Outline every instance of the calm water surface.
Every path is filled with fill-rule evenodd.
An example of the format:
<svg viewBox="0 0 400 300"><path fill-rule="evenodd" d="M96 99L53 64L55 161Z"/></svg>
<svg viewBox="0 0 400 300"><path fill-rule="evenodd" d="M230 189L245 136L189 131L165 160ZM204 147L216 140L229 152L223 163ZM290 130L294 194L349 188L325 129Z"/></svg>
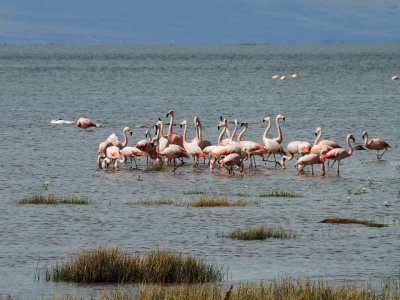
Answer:
<svg viewBox="0 0 400 300"><path fill-rule="evenodd" d="M400 73L400 46L370 46L357 47L321 46L297 47L259 46L192 47L69 47L47 46L24 47L0 46L0 122L2 162L0 169L0 292L34 298L59 294L88 295L111 287L53 283L35 280L35 271L69 258L83 249L90 249L100 245L116 245L131 252L142 253L157 249L167 249L195 256L228 270L228 283L276 279L280 276L307 276L335 281L352 280L377 284L389 276L400 277L400 152L398 147L400 136L400 82L390 80L391 75ZM347 133L354 133L359 145L363 130L388 140L392 147L380 162L373 152L359 151L342 163L340 178L330 169L325 177L307 175L297 176L292 162L287 162L288 170L275 169L271 164L231 177L221 170L212 175L205 166L193 172L189 165L172 174L165 172L149 173L125 168L117 172L101 172L95 168L97 145L114 131L121 137L123 126L136 127L130 144L144 138L144 125L151 126L159 117L164 118L168 109L174 109L177 120L189 119L189 135L193 136L192 119L197 114L202 120L205 138L216 142L219 115L250 122L247 138L260 142L264 127L262 120L265 115L285 114L287 120L283 125L284 144L299 139L313 141L315 127L323 127L323 137L333 139L344 145ZM247 193L249 197L224 196L231 200L241 199L258 202L257 206L199 209L186 206L144 206L131 204L139 200L173 199L187 202L200 196L186 194L194 190L221 193ZM289 240L235 241L218 237L219 233L261 224L277 225L296 230L298 238ZM87 196L96 203L84 206L18 206L15 201L34 194L65 196ZM357 226L335 226L318 223L324 217L354 217L386 223L388 227L379 229ZM51 119L75 120L84 115L102 124L101 128L84 132L71 125L50 125ZM259 198L258 194L272 190L289 190L303 194L302 198ZM270 78L276 73L288 75L296 72L301 75L299 80L274 81ZM273 126L272 137L277 134Z"/></svg>

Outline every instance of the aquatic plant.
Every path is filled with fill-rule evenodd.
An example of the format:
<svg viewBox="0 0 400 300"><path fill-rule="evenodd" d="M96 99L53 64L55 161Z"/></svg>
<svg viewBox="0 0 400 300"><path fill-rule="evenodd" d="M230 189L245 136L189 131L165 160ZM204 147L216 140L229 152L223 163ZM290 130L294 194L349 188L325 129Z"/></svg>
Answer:
<svg viewBox="0 0 400 300"><path fill-rule="evenodd" d="M264 240L270 238L288 239L296 237L296 233L292 230L284 229L280 227L269 227L262 225L257 227L244 230L242 229L236 229L228 234L223 236L233 239L240 240Z"/></svg>
<svg viewBox="0 0 400 300"><path fill-rule="evenodd" d="M376 223L372 221L362 220L350 218L327 218L320 221L320 223L339 224L355 224L364 225L370 227L376 227L380 228L382 227L386 227L387 225L379 223Z"/></svg>
<svg viewBox="0 0 400 300"><path fill-rule="evenodd" d="M208 192L204 191L203 191L195 189L193 190L191 190L183 191L183 195L194 195L205 194Z"/></svg>
<svg viewBox="0 0 400 300"><path fill-rule="evenodd" d="M299 197L303 197L302 195L293 191L287 191L273 190L275 191L270 191L261 193L257 196L260 197L283 197L290 198Z"/></svg>
<svg viewBox="0 0 400 300"><path fill-rule="evenodd" d="M83 251L68 261L58 264L50 269L46 269L46 280L71 282L80 283L198 283L219 281L222 280L223 273L212 265L208 265L202 261L197 260L193 257L173 253L169 251L157 251L148 253L142 256L128 254L119 248L105 247L99 247L98 249Z"/></svg>
<svg viewBox="0 0 400 300"><path fill-rule="evenodd" d="M42 195L33 195L33 196L21 199L16 201L17 204L22 205L32 204L35 205L57 205L61 204L74 205L85 205L90 204L93 202L86 197L74 197L76 196L68 197L58 197L51 195L44 196Z"/></svg>
<svg viewBox="0 0 400 300"><path fill-rule="evenodd" d="M199 198L201 199L197 199L190 202L190 206L197 207L222 207L241 206L245 206L249 205L249 202L238 200L240 201L229 201L226 199L217 199Z"/></svg>
<svg viewBox="0 0 400 300"><path fill-rule="evenodd" d="M153 205L157 206L166 205L172 205L181 206L182 204L181 202L172 200L173 199L158 199L154 200L143 200L131 202L131 204L138 205L146 205L150 206Z"/></svg>
<svg viewBox="0 0 400 300"><path fill-rule="evenodd" d="M155 164L150 164L145 166L144 171L149 172L155 172L166 171L169 169L163 164L153 163Z"/></svg>

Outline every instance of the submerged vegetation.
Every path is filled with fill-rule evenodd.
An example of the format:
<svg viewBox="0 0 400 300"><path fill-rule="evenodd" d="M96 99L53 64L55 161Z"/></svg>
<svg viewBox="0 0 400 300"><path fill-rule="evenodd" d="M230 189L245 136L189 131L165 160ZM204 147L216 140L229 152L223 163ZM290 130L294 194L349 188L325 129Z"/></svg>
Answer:
<svg viewBox="0 0 400 300"><path fill-rule="evenodd" d="M273 190L275 191L270 191L262 193L261 193L257 196L262 197L284 197L288 198L303 197L302 195L293 191L287 191L277 190Z"/></svg>
<svg viewBox="0 0 400 300"><path fill-rule="evenodd" d="M142 256L134 255L129 254L118 248L101 247L96 249L81 252L69 261L64 262L46 270L46 280L71 282L80 283L196 283L213 282L222 280L223 273L214 267L192 257L187 257L180 254L175 254L169 251L159 251L151 252Z"/></svg>
<svg viewBox="0 0 400 300"><path fill-rule="evenodd" d="M199 198L201 199L194 200L190 202L190 206L197 207L223 207L240 206L242 207L250 204L249 202L238 200L240 201L229 201L226 199L217 199Z"/></svg>
<svg viewBox="0 0 400 300"><path fill-rule="evenodd" d="M241 240L264 240L270 238L286 239L295 238L297 234L293 230L289 230L278 227L269 227L262 225L257 227L248 229L247 230L237 229L224 236L232 239Z"/></svg>
<svg viewBox="0 0 400 300"><path fill-rule="evenodd" d="M61 204L76 205L85 205L90 204L93 202L86 197L74 197L76 196L68 197L58 197L51 195L46 196L40 195L34 195L32 196L27 198L23 198L15 202L18 204L23 205L31 204L36 205L57 205Z"/></svg>
<svg viewBox="0 0 400 300"><path fill-rule="evenodd" d="M340 224L355 224L364 225L370 227L376 227L380 228L382 227L386 227L387 225L379 223L373 222L374 221L361 220L350 218L327 218L319 222L321 223Z"/></svg>
<svg viewBox="0 0 400 300"><path fill-rule="evenodd" d="M172 205L179 206L183 205L183 203L178 201L175 201L171 199L158 199L156 200L143 200L131 202L131 204L138 205L153 206Z"/></svg>

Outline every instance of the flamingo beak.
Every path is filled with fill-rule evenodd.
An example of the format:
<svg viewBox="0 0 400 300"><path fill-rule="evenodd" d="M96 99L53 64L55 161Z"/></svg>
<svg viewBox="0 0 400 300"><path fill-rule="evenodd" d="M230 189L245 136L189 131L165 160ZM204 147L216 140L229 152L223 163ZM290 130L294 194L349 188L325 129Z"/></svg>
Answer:
<svg viewBox="0 0 400 300"><path fill-rule="evenodd" d="M283 121L285 122L285 117L283 117Z"/></svg>
<svg viewBox="0 0 400 300"><path fill-rule="evenodd" d="M133 134L132 130L130 133L131 137Z"/></svg>
<svg viewBox="0 0 400 300"><path fill-rule="evenodd" d="M318 135L315 131L315 136L317 136Z"/></svg>
<svg viewBox="0 0 400 300"><path fill-rule="evenodd" d="M166 117L167 119L169 115L169 114L167 112Z"/></svg>
<svg viewBox="0 0 400 300"><path fill-rule="evenodd" d="M218 132L220 128L220 127L221 126L216 127L218 128Z"/></svg>
<svg viewBox="0 0 400 300"><path fill-rule="evenodd" d="M220 120L223 121L222 115L221 117L220 115Z"/></svg>
<svg viewBox="0 0 400 300"><path fill-rule="evenodd" d="M263 123L265 123L265 119L263 119Z"/></svg>

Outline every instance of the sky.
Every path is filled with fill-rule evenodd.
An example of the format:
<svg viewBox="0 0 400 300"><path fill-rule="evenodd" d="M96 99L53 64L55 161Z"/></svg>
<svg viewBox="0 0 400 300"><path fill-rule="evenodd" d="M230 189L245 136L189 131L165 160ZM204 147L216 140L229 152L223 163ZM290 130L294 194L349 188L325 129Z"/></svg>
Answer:
<svg viewBox="0 0 400 300"><path fill-rule="evenodd" d="M268 44L400 44L400 0L240 0L83 0L0 0L0 44L91 44L96 45L131 44L148 45L171 44L236 44L245 43Z"/></svg>

